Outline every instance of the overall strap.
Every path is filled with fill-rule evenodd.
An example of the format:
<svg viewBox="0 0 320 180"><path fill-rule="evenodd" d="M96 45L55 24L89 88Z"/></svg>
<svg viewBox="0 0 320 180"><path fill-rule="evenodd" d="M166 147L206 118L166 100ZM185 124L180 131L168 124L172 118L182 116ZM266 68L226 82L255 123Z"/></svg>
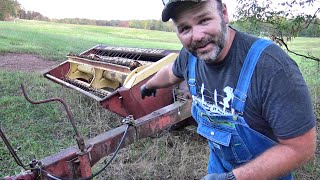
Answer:
<svg viewBox="0 0 320 180"><path fill-rule="evenodd" d="M195 71L196 68L195 68L197 60L197 58L190 53L187 54L189 54L188 57L189 73L189 78L188 82L190 89L190 91L191 95L195 95L197 94L196 89L196 78L195 80L196 76Z"/></svg>
<svg viewBox="0 0 320 180"><path fill-rule="evenodd" d="M240 73L239 79L237 83L236 89L234 91L234 96L232 104L232 108L239 112L239 113L243 113L244 111L245 103L247 95L248 90L255 67L258 61L261 54L266 47L272 43L273 42L268 40L262 39L258 39L251 47L247 55Z"/></svg>

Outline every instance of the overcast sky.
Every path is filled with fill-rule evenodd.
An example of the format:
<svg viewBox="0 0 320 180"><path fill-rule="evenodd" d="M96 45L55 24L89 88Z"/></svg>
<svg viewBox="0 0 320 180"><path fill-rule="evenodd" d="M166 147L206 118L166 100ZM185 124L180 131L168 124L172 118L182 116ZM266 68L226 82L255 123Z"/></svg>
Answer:
<svg viewBox="0 0 320 180"><path fill-rule="evenodd" d="M26 10L40 12L41 14L50 18L85 18L89 19L110 20L120 20L143 19L154 19L158 20L161 19L161 14L163 7L162 0L17 0ZM229 11L233 12L235 8L235 3L231 4L230 2L236 2L233 0L223 0L228 6ZM230 19L232 16L230 14Z"/></svg>
<svg viewBox="0 0 320 180"><path fill-rule="evenodd" d="M26 10L40 12L41 14L50 18L82 18L102 20L125 20L140 19L138 20L147 19L153 19L160 20L163 7L162 0L17 0ZM236 6L236 0L222 0L227 6L230 18L232 19ZM312 8L306 8L298 10L299 12L310 13L314 13L316 9L320 7L320 0L317 0L317 6ZM275 7L279 7L278 3L282 2L287 0L278 0L272 2L275 2ZM262 3L266 1L260 0L259 3Z"/></svg>

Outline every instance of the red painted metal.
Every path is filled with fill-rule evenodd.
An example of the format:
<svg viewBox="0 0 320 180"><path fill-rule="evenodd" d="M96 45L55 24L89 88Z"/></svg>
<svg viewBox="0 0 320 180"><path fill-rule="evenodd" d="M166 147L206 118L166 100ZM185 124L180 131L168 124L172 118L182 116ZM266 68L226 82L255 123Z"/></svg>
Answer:
<svg viewBox="0 0 320 180"><path fill-rule="evenodd" d="M78 155L79 162L80 164L80 168L79 166L81 175L82 178L90 177L92 174L91 165L89 157L89 153L88 152L84 153L80 152Z"/></svg>
<svg viewBox="0 0 320 180"><path fill-rule="evenodd" d="M126 146L138 140L149 136L177 124L188 124L193 121L190 112L191 100L180 98L179 101L173 102L173 87L158 90L156 97L147 97L143 100L141 99L140 88L150 77L142 81L129 89L122 87L117 89L106 97L102 98L84 90L65 81L65 79L70 68L70 62L66 61L55 68L44 74L45 77L61 85L74 89L100 102L102 107L116 113L121 116L126 117L130 115L136 120L133 121L134 127L129 127L122 147ZM114 129L113 129L87 141L84 149L80 150L75 146L62 151L56 154L40 160L41 164L40 166L42 171L35 171L10 177L6 177L5 180L47 180L50 175L63 178L83 178L90 177L92 173L91 167L95 165L100 159L107 156L115 151L128 125L126 124ZM69 58L80 63L84 63L89 65L111 69L122 72L129 73L131 69L115 65L90 60L79 57L71 57ZM170 52L162 50L157 53L158 51L146 53L139 52L138 54L134 52L129 52L142 60L150 60L154 62L162 58ZM97 46L83 53L89 54L103 52L105 47Z"/></svg>
<svg viewBox="0 0 320 180"><path fill-rule="evenodd" d="M37 173L38 172L25 172L25 173L15 176L9 177L11 176L7 176L2 179L4 180L35 180L40 179L40 178Z"/></svg>
<svg viewBox="0 0 320 180"><path fill-rule="evenodd" d="M83 178L91 176L91 167L95 164L102 158L114 152L117 147L128 124L126 124L106 132L88 140L85 151L85 156L79 156L80 150L75 146L71 147L52 156L40 160L42 165L41 168L46 172L57 177L66 178L76 178L81 177ZM177 101L171 104L149 114L133 121L134 127L129 127L122 147L133 143L138 140L159 132L176 124L185 120L189 120L191 116L190 108L191 106L191 100L185 100L181 101ZM6 177L6 180L14 180L18 178L21 180L28 180L27 178L32 177L30 180L35 180L39 179L43 180L50 179L43 174L41 177L37 176L37 172L31 172L31 174L27 177L23 175L14 176L10 177Z"/></svg>
<svg viewBox="0 0 320 180"><path fill-rule="evenodd" d="M49 74L59 79L64 80L64 79L66 76L70 68L70 63L66 61L67 62L64 62L58 66L59 67L54 68L48 72L43 75ZM61 83L57 82L55 83L59 83L59 84Z"/></svg>
<svg viewBox="0 0 320 180"><path fill-rule="evenodd" d="M173 87L161 89L157 90L157 93L155 97L146 97L143 101L140 93L140 87L150 78L147 78L133 87L129 89L123 87L118 89L115 93L110 94L109 96L104 99L100 101L101 106L124 117L131 115L136 119L144 116L154 111L170 104L173 100L173 95L172 93Z"/></svg>
<svg viewBox="0 0 320 180"><path fill-rule="evenodd" d="M57 83L66 87L74 89L100 102L102 107L116 113L121 116L124 117L131 115L136 119L144 116L162 107L169 105L173 100L172 91L172 87L158 90L156 97L147 97L142 101L140 93L140 88L150 77L137 84L129 89L122 87L119 88L115 91L107 96L103 98L98 97L69 83L64 80L69 70L70 66L70 62L66 62L44 74L45 77ZM92 61L86 60L86 64L89 62L93 64L98 65L100 64ZM76 61L83 62L81 61L85 61L81 59Z"/></svg>

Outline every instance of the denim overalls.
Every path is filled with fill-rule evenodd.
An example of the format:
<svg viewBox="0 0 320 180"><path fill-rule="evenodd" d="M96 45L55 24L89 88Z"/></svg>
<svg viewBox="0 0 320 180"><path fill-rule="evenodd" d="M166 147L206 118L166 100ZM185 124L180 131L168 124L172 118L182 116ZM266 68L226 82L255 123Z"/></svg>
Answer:
<svg viewBox="0 0 320 180"><path fill-rule="evenodd" d="M233 92L232 107L234 110L238 112L233 115L211 115L197 101L193 100L192 109L192 115L198 124L197 133L208 139L208 143L210 148L210 154L208 166L208 174L229 172L233 169L255 158L277 143L249 127L242 115L244 111L245 102L247 95L248 88L250 84L251 78L258 60L263 50L273 42L262 39L258 39L251 47L247 55L238 80L236 88ZM188 82L191 94L193 97L197 95L195 77L195 68L197 59L189 53L189 78ZM290 174L284 177L278 179L293 179L292 175Z"/></svg>

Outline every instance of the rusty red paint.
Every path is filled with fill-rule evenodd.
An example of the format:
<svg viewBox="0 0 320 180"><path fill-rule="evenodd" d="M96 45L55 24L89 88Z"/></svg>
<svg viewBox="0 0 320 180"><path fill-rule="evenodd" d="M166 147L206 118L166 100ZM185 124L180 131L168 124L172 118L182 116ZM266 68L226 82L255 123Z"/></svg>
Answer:
<svg viewBox="0 0 320 180"><path fill-rule="evenodd" d="M137 84L133 87L129 89L123 88L125 87L120 88L115 92L111 94L107 97L100 101L101 106L124 117L131 115L136 119L144 116L156 110L166 106L173 102L172 88L168 88L157 90L157 95L154 97L146 97L143 101L140 94L140 87L149 79L145 79L145 80Z"/></svg>
<svg viewBox="0 0 320 180"><path fill-rule="evenodd" d="M66 76L70 68L70 64L69 62L65 62L61 64L58 67L54 68L43 75L49 74L59 79L63 80ZM58 83L57 81L56 83Z"/></svg>
<svg viewBox="0 0 320 180"><path fill-rule="evenodd" d="M120 88L115 92L111 94L105 98L100 101L100 106L101 104L102 108L107 109L123 117L126 117L130 115L130 114L126 108L125 107L123 102L123 98L120 94L120 91L128 91L128 89L124 88Z"/></svg>
<svg viewBox="0 0 320 180"><path fill-rule="evenodd" d="M118 145L127 125L123 125L119 127L111 130L99 135L98 136L87 141L87 147L85 151L91 158L89 162L87 157L83 157L84 160L79 159L79 149L72 147L65 150L55 155L46 158L40 161L43 163L42 169L48 172L52 175L64 178L89 177L91 173L90 167L97 163L100 159L114 152ZM159 132L173 125L189 118L191 115L190 110L191 102L190 100L185 102L176 102L134 121L135 127L129 127L124 143L122 147L126 146L133 143L138 140ZM19 176L12 176L10 180L14 180L14 178ZM37 180L36 176L33 176L32 180ZM45 177L42 177L42 179L49 179ZM80 164L82 160L83 164Z"/></svg>
<svg viewBox="0 0 320 180"><path fill-rule="evenodd" d="M84 153L83 154L82 152L78 154L79 164L80 162L79 166L81 175L82 178L86 178L91 176L92 174L91 165L89 157L89 153L88 152Z"/></svg>

